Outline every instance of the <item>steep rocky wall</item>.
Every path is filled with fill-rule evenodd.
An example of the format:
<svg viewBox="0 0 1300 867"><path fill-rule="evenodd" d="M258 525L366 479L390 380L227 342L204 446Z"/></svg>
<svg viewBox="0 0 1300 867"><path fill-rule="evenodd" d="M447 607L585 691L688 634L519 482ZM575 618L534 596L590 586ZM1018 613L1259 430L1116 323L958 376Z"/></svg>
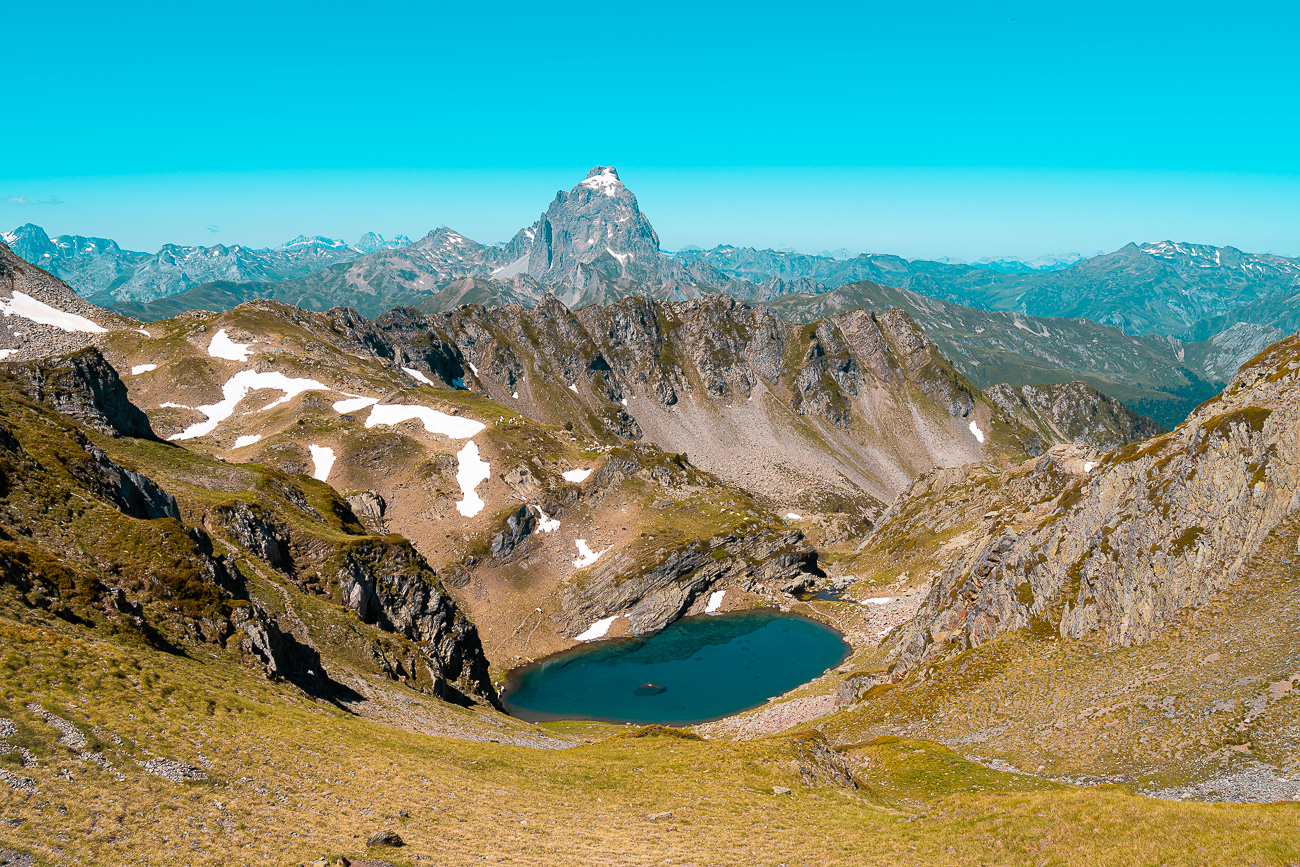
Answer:
<svg viewBox="0 0 1300 867"><path fill-rule="evenodd" d="M1109 453L1091 472L1060 494L1046 517L997 527L953 564L934 586L920 613L900 637L896 677L948 649L979 645L1009 630L1038 625L1075 640L1096 633L1106 642L1125 645L1150 641L1181 609L1202 603L1234 580L1271 529L1300 506L1300 338L1299 334L1270 348L1247 364L1221 396L1205 404L1174 432Z"/></svg>

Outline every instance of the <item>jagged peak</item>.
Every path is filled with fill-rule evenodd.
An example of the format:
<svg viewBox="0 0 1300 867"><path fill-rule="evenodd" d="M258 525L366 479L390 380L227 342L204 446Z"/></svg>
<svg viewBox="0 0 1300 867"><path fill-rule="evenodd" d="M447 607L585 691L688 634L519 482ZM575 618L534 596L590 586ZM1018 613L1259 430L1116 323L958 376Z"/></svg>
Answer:
<svg viewBox="0 0 1300 867"><path fill-rule="evenodd" d="M602 192L607 196L613 197L619 190L626 189L620 179L616 168L612 166L596 166L589 171L585 180L577 186Z"/></svg>

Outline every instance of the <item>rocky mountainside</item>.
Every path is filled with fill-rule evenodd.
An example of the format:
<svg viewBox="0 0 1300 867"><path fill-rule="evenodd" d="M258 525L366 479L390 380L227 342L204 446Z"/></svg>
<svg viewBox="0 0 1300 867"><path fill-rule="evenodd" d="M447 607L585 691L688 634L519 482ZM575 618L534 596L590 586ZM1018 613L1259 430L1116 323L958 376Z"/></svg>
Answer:
<svg viewBox="0 0 1300 867"><path fill-rule="evenodd" d="M356 694L342 682L360 673L399 680L443 698L496 702L480 640L427 564L400 537L368 535L344 501L328 487L264 468L228 465L158 441L143 412L127 401L127 389L95 348L87 350L6 367L0 376L0 465L4 479L0 524L0 590L9 601L53 613L71 623L167 649L244 662L272 679L290 681L313 695L332 701L351 701ZM349 635L350 647L337 646L340 628ZM347 626L349 608L365 627ZM357 667L357 651L374 659Z"/></svg>
<svg viewBox="0 0 1300 867"><path fill-rule="evenodd" d="M1044 629L1077 641L1094 635L1107 644L1127 645L1152 641L1183 609L1204 604L1239 578L1266 538L1300 506L1300 336L1277 343L1244 366L1223 394L1203 406L1173 432L1111 452L1057 495L993 524L980 541L964 551L933 587L917 619L901 634L897 670L901 672L954 650L980 645L1012 629Z"/></svg>
<svg viewBox="0 0 1300 867"><path fill-rule="evenodd" d="M3 314L3 326L0 330L0 360L30 359L87 346L94 336L115 328L131 327L138 324L94 305L77 294L61 280L16 256L5 244L0 243L0 310Z"/></svg>
<svg viewBox="0 0 1300 867"><path fill-rule="evenodd" d="M1117 326L1130 335L1160 334L1190 341L1201 341L1239 322L1296 330L1280 303L1300 292L1300 260L1269 254L1249 254L1235 248L1168 242L1128 245L1115 252L1079 260L1057 268L1009 267L992 263L971 265L906 259L890 255L862 254L846 260L825 256L727 246L673 254L681 262L708 266L728 276L759 286L754 300L769 300L787 293L818 294L856 282L869 281L965 306L1049 317L1083 318Z"/></svg>
<svg viewBox="0 0 1300 867"><path fill-rule="evenodd" d="M550 295L536 308L472 308L424 318L422 326L458 346L473 366L473 379L497 400L542 420L646 438L668 451L686 453L694 464L767 498L774 508L834 509L835 498L859 504L845 511L871 513L869 498L887 501L921 471L1023 452L1026 433L949 365L915 322L898 310L872 315L860 311L805 326L789 324L764 308L744 305L727 296L713 295L689 301L666 303L637 298L571 312Z"/></svg>
<svg viewBox="0 0 1300 867"><path fill-rule="evenodd" d="M1107 451L1167 432L1163 427L1081 382L1047 385L1030 385L1017 387L1002 383L984 389L985 394L1005 412L1041 436L1045 444L1079 443L1091 446L1101 451Z"/></svg>
<svg viewBox="0 0 1300 867"><path fill-rule="evenodd" d="M1258 352L1271 332L1245 332L1224 346L1205 346L1157 336L1134 338L1115 327L1077 319L1045 319L1016 313L964 307L912 292L861 282L818 295L790 294L767 303L783 317L795 321L811 321L856 309L883 310L898 306L915 319L958 370L983 389L1001 382L1022 385L1082 381L1168 428L1178 424L1192 409L1217 391L1220 385L1196 366L1199 360L1218 373Z"/></svg>
<svg viewBox="0 0 1300 867"><path fill-rule="evenodd" d="M79 294L98 304L141 305L184 292L194 286L217 281L240 283L274 282L307 275L339 262L352 261L365 253L397 247L410 242L402 236L390 242L370 232L355 247L330 238L300 236L273 249L256 249L238 245L186 246L167 244L155 254L123 250L112 240L63 235L50 239L38 225L26 224L0 237L17 255L69 283Z"/></svg>

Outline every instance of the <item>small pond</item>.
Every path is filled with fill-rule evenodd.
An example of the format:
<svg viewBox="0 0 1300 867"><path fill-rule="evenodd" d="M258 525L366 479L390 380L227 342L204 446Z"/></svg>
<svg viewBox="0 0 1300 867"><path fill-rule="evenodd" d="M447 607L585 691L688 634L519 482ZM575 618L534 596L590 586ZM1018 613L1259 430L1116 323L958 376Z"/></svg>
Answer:
<svg viewBox="0 0 1300 867"><path fill-rule="evenodd" d="M851 649L838 632L812 619L769 610L686 617L651 635L591 642L512 671L502 698L511 714L527 720L590 719L624 723L684 725L720 718L758 705L816 677L846 659Z"/></svg>

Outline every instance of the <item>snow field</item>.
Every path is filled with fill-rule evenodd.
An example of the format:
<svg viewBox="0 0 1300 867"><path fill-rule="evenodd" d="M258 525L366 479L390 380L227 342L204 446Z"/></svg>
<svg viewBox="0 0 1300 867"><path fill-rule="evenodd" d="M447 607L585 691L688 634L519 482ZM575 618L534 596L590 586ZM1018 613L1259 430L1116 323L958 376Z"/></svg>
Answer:
<svg viewBox="0 0 1300 867"><path fill-rule="evenodd" d="M485 504L476 491L476 486L490 477L490 463L481 459L477 446L471 439L457 455L458 462L457 481L462 491L463 499L456 504L457 510L466 517L472 517L481 512Z"/></svg>
<svg viewBox="0 0 1300 867"><path fill-rule="evenodd" d="M323 482L327 482L335 460L335 454L331 447L312 444L308 446L314 465L312 477Z"/></svg>

